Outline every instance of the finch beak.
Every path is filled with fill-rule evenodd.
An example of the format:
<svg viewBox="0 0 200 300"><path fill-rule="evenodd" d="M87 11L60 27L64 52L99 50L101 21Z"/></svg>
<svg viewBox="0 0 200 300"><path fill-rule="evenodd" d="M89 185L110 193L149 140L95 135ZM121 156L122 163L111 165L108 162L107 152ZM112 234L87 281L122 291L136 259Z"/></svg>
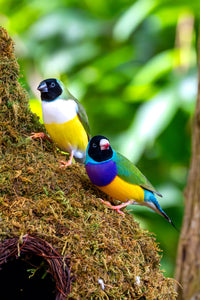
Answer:
<svg viewBox="0 0 200 300"><path fill-rule="evenodd" d="M107 150L108 149L110 145L108 140L106 139L101 139L100 142L100 149L103 150Z"/></svg>
<svg viewBox="0 0 200 300"><path fill-rule="evenodd" d="M36 88L41 92L48 92L48 88L46 83L45 82L41 82L39 86Z"/></svg>

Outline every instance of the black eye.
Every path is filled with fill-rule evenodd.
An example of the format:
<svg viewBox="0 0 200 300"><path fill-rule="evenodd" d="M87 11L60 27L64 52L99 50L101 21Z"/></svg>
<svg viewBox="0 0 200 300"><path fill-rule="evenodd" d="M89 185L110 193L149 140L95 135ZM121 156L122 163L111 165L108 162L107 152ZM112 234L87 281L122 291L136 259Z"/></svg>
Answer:
<svg viewBox="0 0 200 300"><path fill-rule="evenodd" d="M55 87L55 83L53 82L51 82L50 87L54 88Z"/></svg>
<svg viewBox="0 0 200 300"><path fill-rule="evenodd" d="M92 145L93 148L96 148L97 146L94 142Z"/></svg>

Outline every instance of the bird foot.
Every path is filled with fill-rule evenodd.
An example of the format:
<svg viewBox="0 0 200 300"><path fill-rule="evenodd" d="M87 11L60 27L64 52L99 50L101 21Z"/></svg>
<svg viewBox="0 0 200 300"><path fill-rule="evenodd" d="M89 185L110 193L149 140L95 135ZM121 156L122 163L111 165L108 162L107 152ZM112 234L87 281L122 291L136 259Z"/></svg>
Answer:
<svg viewBox="0 0 200 300"><path fill-rule="evenodd" d="M59 161L60 165L61 163L60 168L64 168L70 166L72 164L73 154L73 150L70 155L70 157L68 161Z"/></svg>
<svg viewBox="0 0 200 300"><path fill-rule="evenodd" d="M43 132L39 132L37 133L31 133L30 138L33 139L39 138L43 139L47 139L48 141L52 143L52 140Z"/></svg>
<svg viewBox="0 0 200 300"><path fill-rule="evenodd" d="M106 205L110 208L115 210L124 217L125 215L120 209L125 207L131 204L132 202L130 201L125 202L127 203L123 203L119 205L115 206L111 205L111 203L107 201L105 201L102 199L100 199L101 202Z"/></svg>
<svg viewBox="0 0 200 300"><path fill-rule="evenodd" d="M72 163L68 160L69 161L58 161L61 165L60 164L60 168L64 168L70 166L71 164Z"/></svg>

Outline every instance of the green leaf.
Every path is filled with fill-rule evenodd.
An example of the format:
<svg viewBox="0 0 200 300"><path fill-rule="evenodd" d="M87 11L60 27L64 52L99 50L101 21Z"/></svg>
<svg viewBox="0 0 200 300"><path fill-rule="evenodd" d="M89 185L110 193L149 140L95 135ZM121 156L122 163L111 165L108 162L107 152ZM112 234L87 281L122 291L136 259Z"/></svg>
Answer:
<svg viewBox="0 0 200 300"><path fill-rule="evenodd" d="M174 116L179 106L176 88L172 85L164 89L160 92L152 99L140 106L136 114L136 116L130 128L124 135L119 138L120 142L118 142L120 146L119 152L123 153L127 157L132 161L137 161L140 157L144 150L145 146L149 143L153 143L155 139L168 125Z"/></svg>
<svg viewBox="0 0 200 300"><path fill-rule="evenodd" d="M138 73L135 75L133 81L130 83L134 85L147 84L151 83L160 77L167 72L168 72L174 68L175 64L175 59L177 54L177 50L172 49L174 50L168 50L160 53L156 55L151 59L142 67L140 68Z"/></svg>
<svg viewBox="0 0 200 300"><path fill-rule="evenodd" d="M166 74L173 70L177 65L177 61L178 61L177 57L179 56L179 50L175 49L171 50L167 50L154 56L142 67L139 70L134 77L130 84L124 91L124 97L128 102L143 101L151 97L155 94L157 88L154 83L154 82L162 77Z"/></svg>
<svg viewBox="0 0 200 300"><path fill-rule="evenodd" d="M131 6L129 8L121 17L116 24L114 28L113 34L115 39L119 41L123 41L127 40L130 36L131 34L136 28L156 6L157 2L156 0L141 0L137 1Z"/></svg>

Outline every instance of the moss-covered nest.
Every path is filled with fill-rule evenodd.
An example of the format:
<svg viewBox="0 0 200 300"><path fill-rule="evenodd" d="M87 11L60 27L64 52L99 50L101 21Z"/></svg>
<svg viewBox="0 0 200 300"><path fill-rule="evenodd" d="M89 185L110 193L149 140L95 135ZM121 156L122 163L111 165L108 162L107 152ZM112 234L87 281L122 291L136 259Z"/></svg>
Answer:
<svg viewBox="0 0 200 300"><path fill-rule="evenodd" d="M92 186L85 172L84 166L77 163L65 169L60 168L57 160L64 158L49 141L36 140L32 141L29 136L33 132L45 131L36 116L30 112L28 105L28 93L18 84L19 68L14 55L13 42L5 30L1 27L0 32L0 105L1 109L0 128L0 153L1 157L0 186L1 193L0 200L0 264L6 263L12 256L19 257L27 252L42 256L48 263L49 271L56 283L57 299L176 299L173 280L164 277L160 269L160 257L159 250L154 237L140 228L132 216L127 214L125 219L99 202L98 197L106 197ZM53 264L57 264L54 270Z"/></svg>

